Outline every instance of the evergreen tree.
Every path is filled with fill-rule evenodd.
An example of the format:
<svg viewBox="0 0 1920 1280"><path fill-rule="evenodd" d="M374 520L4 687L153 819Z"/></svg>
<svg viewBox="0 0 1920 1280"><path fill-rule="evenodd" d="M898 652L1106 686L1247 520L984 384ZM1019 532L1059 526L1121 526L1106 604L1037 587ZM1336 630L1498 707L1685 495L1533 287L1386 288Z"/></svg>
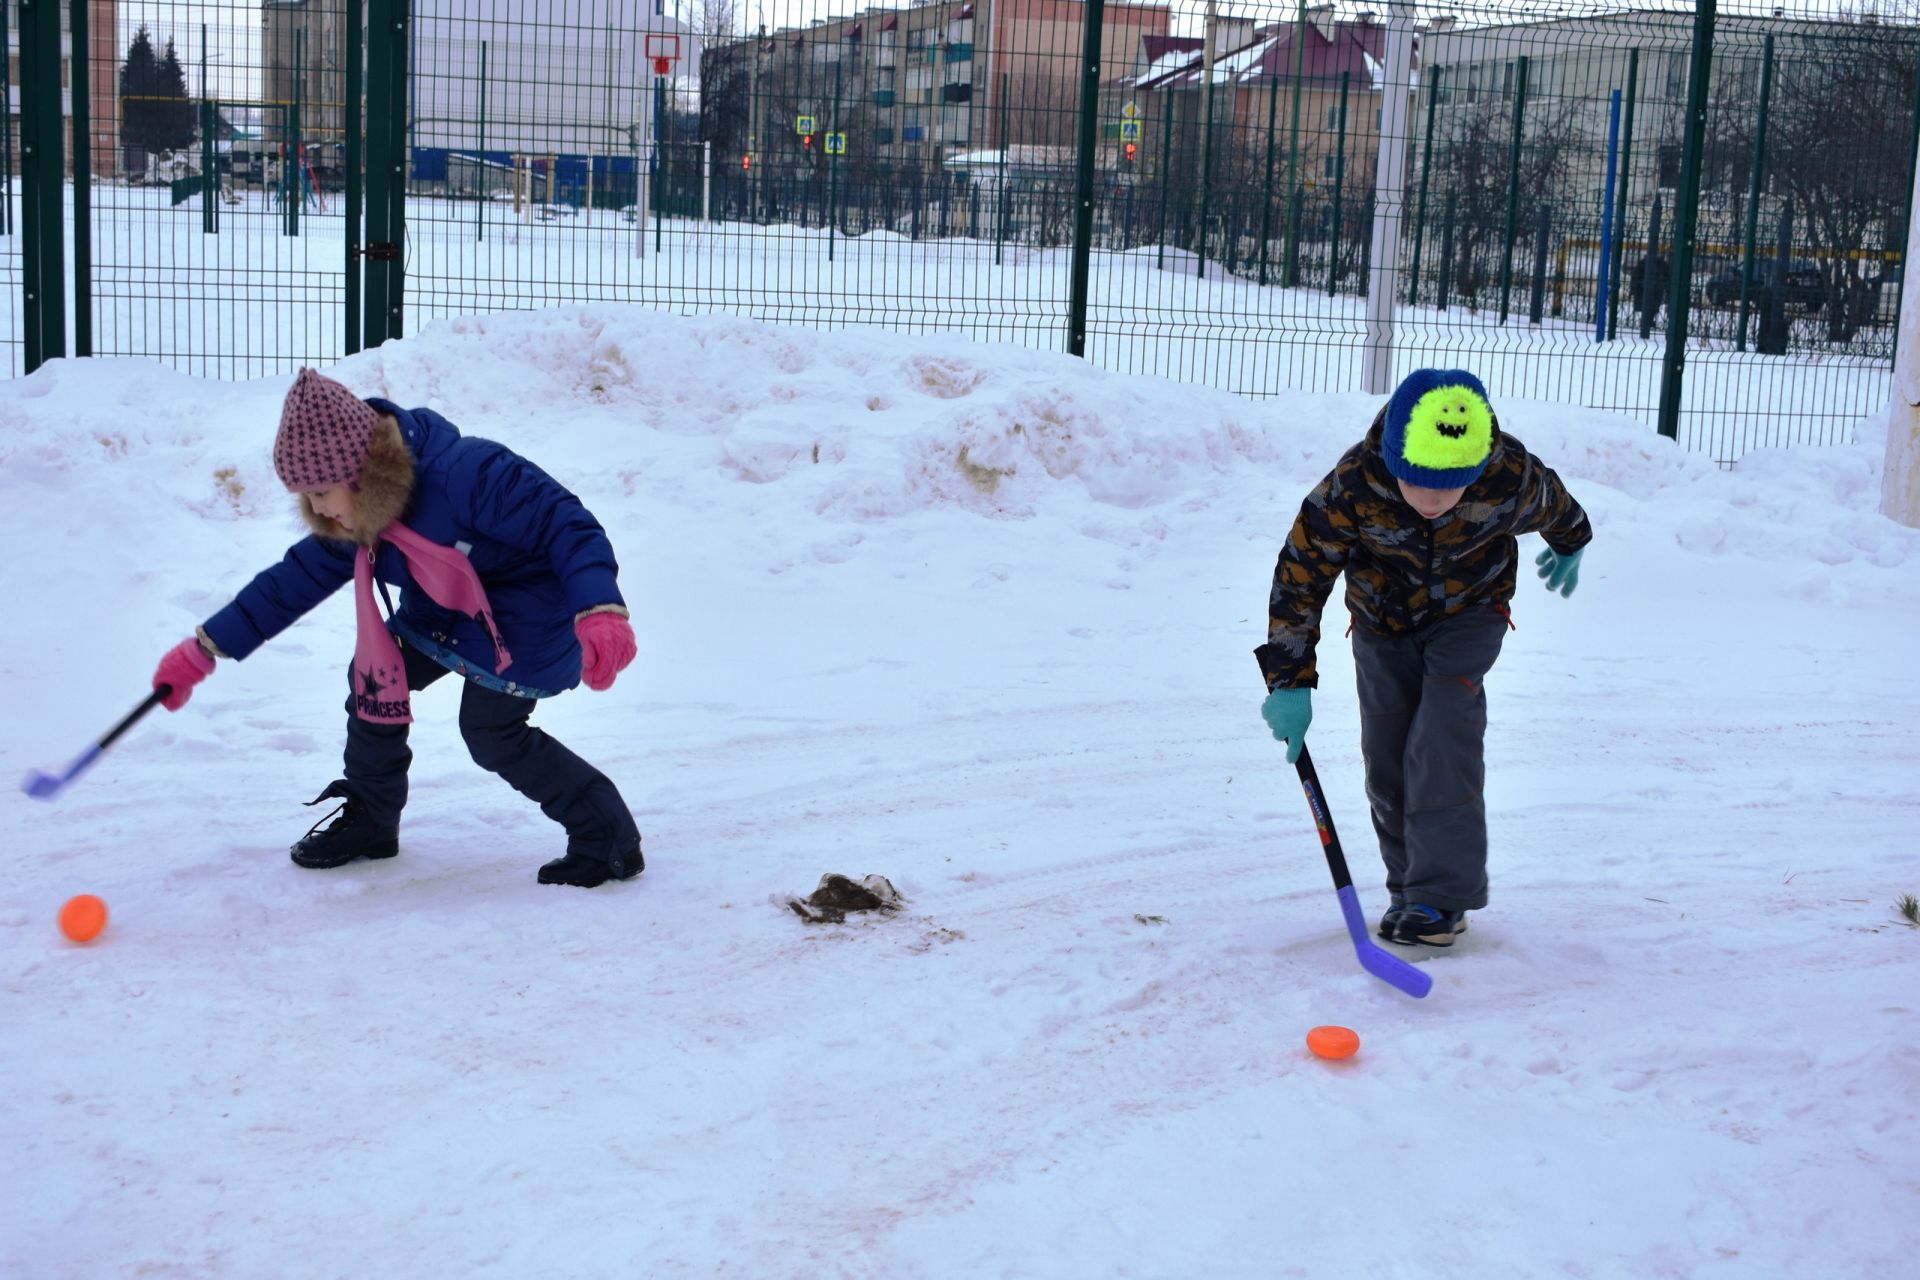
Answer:
<svg viewBox="0 0 1920 1280"><path fill-rule="evenodd" d="M157 71L155 93L168 101L157 104L160 108L161 134L160 149L171 151L183 150L193 145L197 132L196 108L188 92L185 72L177 56L173 40L169 38Z"/></svg>
<svg viewBox="0 0 1920 1280"><path fill-rule="evenodd" d="M148 28L143 23L136 31L120 74L119 88L121 100L122 135L125 144L151 152L159 149L158 136L160 131L156 126L156 83L158 68Z"/></svg>

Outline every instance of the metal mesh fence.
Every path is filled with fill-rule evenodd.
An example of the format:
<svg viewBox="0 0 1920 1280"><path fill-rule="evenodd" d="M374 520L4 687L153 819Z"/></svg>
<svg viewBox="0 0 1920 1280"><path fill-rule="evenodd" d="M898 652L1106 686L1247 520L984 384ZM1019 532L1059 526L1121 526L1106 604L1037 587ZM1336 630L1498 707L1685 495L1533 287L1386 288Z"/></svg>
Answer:
<svg viewBox="0 0 1920 1280"><path fill-rule="evenodd" d="M346 0L285 4L224 0L178 4L167 0L124 0L93 6L96 29L84 55L96 106L89 168L91 306L79 322L89 324L92 355L151 357L192 373L231 378L279 373L344 355L342 318L346 299L344 73Z"/></svg>
<svg viewBox="0 0 1920 1280"><path fill-rule="evenodd" d="M341 356L357 345L359 122L404 130L393 176L404 183L404 323L490 310L607 300L812 325L946 331L1082 353L1106 367L1209 384L1246 395L1369 389L1420 364L1472 366L1498 391L1677 422L1682 442L1728 460L1752 445L1833 441L1885 402L1920 109L1920 15L1907 0L1867 13L1798 4L1721 5L1704 46L1693 3L1302 4L1105 3L1092 44L1083 0L940 0L842 10L791 0L368 0L361 47L354 0L93 0L85 66L94 118L75 215L76 339L96 354L144 355L214 376L259 376ZM403 54L405 78L369 77L363 106L354 69ZM0 272L20 272L18 239L0 226ZM1689 130L1688 93L1698 80L1702 128ZM18 322L5 330L19 371Z"/></svg>

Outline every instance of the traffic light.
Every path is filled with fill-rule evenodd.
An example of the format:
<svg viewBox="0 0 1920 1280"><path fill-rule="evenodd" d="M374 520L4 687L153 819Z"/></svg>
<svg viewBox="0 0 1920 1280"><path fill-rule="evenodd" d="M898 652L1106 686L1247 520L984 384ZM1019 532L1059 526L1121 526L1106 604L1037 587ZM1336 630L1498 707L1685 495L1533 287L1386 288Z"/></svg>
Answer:
<svg viewBox="0 0 1920 1280"><path fill-rule="evenodd" d="M1126 164L1130 166L1134 163L1137 149L1137 144L1130 141L1124 144L1124 160Z"/></svg>
<svg viewBox="0 0 1920 1280"><path fill-rule="evenodd" d="M741 167L743 171L747 171L751 169L751 154L743 154L741 162Z"/></svg>
<svg viewBox="0 0 1920 1280"><path fill-rule="evenodd" d="M803 150L811 151L812 138L812 134L802 134L802 140Z"/></svg>

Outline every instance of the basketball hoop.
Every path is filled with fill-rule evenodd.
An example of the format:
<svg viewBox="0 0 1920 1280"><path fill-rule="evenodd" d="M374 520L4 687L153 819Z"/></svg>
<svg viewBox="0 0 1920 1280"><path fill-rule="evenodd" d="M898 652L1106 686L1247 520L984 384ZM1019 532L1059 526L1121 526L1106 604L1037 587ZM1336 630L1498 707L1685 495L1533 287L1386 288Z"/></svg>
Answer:
<svg viewBox="0 0 1920 1280"><path fill-rule="evenodd" d="M665 77L671 74L680 52L680 37L676 34L647 33L645 37L645 55L651 62L656 76Z"/></svg>

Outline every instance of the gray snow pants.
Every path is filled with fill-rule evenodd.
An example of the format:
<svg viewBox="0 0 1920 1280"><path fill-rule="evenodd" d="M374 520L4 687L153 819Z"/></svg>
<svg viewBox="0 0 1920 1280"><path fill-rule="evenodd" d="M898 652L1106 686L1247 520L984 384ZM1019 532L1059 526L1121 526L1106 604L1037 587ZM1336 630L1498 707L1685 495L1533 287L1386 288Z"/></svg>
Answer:
<svg viewBox="0 0 1920 1280"><path fill-rule="evenodd" d="M1391 901L1420 903L1451 912L1484 908L1488 900L1488 846L1484 797L1484 739L1488 714L1483 682L1499 653L1509 622L1500 610L1483 605L1404 636L1390 637L1354 630L1353 637L1367 794L1387 873Z"/></svg>
<svg viewBox="0 0 1920 1280"><path fill-rule="evenodd" d="M608 862L639 847L638 827L618 790L606 776L529 721L536 701L464 682L458 721L462 736L476 764L496 774L567 830L567 852ZM409 764L408 725L373 724L356 716L350 695L344 773L349 789L379 827L396 830L407 797ZM420 690L450 674L447 669L400 640L410 690Z"/></svg>

